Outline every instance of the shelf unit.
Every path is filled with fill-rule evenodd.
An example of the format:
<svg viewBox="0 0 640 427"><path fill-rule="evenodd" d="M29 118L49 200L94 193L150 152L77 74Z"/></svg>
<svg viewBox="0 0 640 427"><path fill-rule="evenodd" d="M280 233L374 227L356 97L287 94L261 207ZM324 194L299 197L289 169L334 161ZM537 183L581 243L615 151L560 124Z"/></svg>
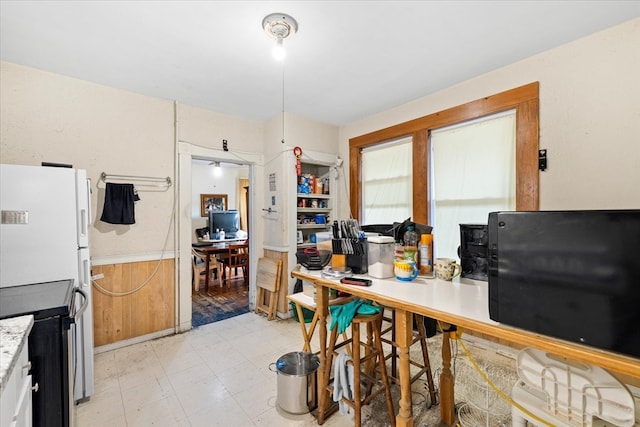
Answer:
<svg viewBox="0 0 640 427"><path fill-rule="evenodd" d="M296 242L298 248L311 247L315 247L316 243L312 240L312 236L318 232L327 231L333 211L331 190L332 184L330 176L330 167L321 165L302 162L302 176L298 178L296 200L296 223L297 237ZM303 185L309 183L307 179L310 175L315 180L322 180L322 194L319 189ZM300 192L302 188L310 190L310 193Z"/></svg>

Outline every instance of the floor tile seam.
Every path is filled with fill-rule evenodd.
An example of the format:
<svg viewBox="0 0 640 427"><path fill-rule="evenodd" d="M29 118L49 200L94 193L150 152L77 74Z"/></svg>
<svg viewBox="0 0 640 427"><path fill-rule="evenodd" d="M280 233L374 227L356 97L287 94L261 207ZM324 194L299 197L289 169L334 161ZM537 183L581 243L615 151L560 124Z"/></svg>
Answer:
<svg viewBox="0 0 640 427"><path fill-rule="evenodd" d="M242 409L248 419L250 419L254 424L254 419L264 414L273 409L275 409L275 405L274 407L270 407L262 411L257 414L251 414L244 409L244 407L240 401L238 401L237 396L241 393L239 393L235 395L231 395L237 405Z"/></svg>
<svg viewBox="0 0 640 427"><path fill-rule="evenodd" d="M166 376L174 375L192 368L199 365L203 365L210 369L206 363L206 361L199 352L193 350L193 354L197 357L197 363L192 363L188 365L181 368L176 367L182 362L173 360L171 364L165 366L161 359L160 364Z"/></svg>
<svg viewBox="0 0 640 427"><path fill-rule="evenodd" d="M174 421L179 421L186 418L186 412L181 403L177 397L178 396L174 396L178 404L182 410L183 418L175 417L175 412L173 411L171 412L174 417ZM131 413L133 414L137 414L141 412L140 410L145 406L148 406L148 404L159 402L163 400L165 400L169 398L169 396L167 396L163 398L162 399L151 402L149 402L141 407L135 408L137 409L132 409ZM128 426L130 424L134 421L133 420L129 421L129 417L127 416L127 412L125 408L125 420Z"/></svg>
<svg viewBox="0 0 640 427"><path fill-rule="evenodd" d="M166 384L172 389L166 390L159 378L155 377L155 380L162 393L162 397L161 395L160 398L149 401L145 401L142 406L162 400L168 397L172 396L177 398L177 394L175 390L168 377L166 379ZM121 389L121 394L124 406L126 412L126 405L124 405L124 399L125 401L124 393L136 387L135 386L123 390ZM138 384L149 388L145 385L150 382L148 381L142 384ZM171 392L165 394L165 390Z"/></svg>
<svg viewBox="0 0 640 427"><path fill-rule="evenodd" d="M184 419L188 421L189 413L188 415L187 411L177 393L173 385L169 380L169 384L171 387L173 392L173 396L174 396L177 402L177 403L180 407L185 418L181 418L175 420L177 421L181 421L180 420Z"/></svg>

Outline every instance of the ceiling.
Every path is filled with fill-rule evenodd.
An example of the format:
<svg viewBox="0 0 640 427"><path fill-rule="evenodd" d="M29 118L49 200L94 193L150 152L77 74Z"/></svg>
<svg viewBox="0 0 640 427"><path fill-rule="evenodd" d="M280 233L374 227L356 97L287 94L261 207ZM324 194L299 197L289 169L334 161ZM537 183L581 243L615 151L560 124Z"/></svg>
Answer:
<svg viewBox="0 0 640 427"><path fill-rule="evenodd" d="M147 95L260 121L273 117L283 111L282 96L284 92L284 111L319 121L339 125L391 108L576 39L640 16L640 1L499 1L150 1L0 1L0 56L3 60ZM284 43L288 55L283 64L276 62L270 54L275 42L265 34L261 24L263 17L274 12L291 14L298 22L300 31Z"/></svg>

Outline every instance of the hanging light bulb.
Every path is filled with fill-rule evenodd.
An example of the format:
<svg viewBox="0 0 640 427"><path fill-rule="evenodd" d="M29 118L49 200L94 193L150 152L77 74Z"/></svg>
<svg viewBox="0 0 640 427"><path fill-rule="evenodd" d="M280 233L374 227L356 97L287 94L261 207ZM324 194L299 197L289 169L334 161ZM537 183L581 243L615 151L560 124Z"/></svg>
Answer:
<svg viewBox="0 0 640 427"><path fill-rule="evenodd" d="M283 45L283 40L282 38L278 38L275 46L272 51L272 55L275 60L282 61L286 56L286 51Z"/></svg>
<svg viewBox="0 0 640 427"><path fill-rule="evenodd" d="M213 163L212 161L213 169L213 175L216 176L220 176L222 175L222 171L220 163L221 162L215 161Z"/></svg>
<svg viewBox="0 0 640 427"><path fill-rule="evenodd" d="M277 60L282 60L286 57L286 52L283 45L283 40L289 38L297 32L298 28L297 21L289 15L282 13L273 13L266 16L263 20L262 24L263 28L268 35L276 40L276 45L273 49L272 53L274 58Z"/></svg>

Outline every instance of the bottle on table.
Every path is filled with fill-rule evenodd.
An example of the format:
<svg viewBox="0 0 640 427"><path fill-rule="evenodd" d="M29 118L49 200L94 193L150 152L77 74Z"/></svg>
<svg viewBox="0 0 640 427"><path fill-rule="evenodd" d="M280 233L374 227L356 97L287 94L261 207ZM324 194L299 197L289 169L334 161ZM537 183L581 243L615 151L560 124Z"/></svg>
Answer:
<svg viewBox="0 0 640 427"><path fill-rule="evenodd" d="M220 229L219 236L220 236L219 238L220 240L224 240L225 238L225 233L224 229Z"/></svg>
<svg viewBox="0 0 640 427"><path fill-rule="evenodd" d="M415 223L409 223L405 232L403 240L404 242L404 259L414 261L418 266L418 259L417 234L415 230Z"/></svg>
<svg viewBox="0 0 640 427"><path fill-rule="evenodd" d="M220 229L216 229L215 238L215 240L220 240Z"/></svg>
<svg viewBox="0 0 640 427"><path fill-rule="evenodd" d="M433 234L422 234L419 246L419 274L424 275L433 275Z"/></svg>

